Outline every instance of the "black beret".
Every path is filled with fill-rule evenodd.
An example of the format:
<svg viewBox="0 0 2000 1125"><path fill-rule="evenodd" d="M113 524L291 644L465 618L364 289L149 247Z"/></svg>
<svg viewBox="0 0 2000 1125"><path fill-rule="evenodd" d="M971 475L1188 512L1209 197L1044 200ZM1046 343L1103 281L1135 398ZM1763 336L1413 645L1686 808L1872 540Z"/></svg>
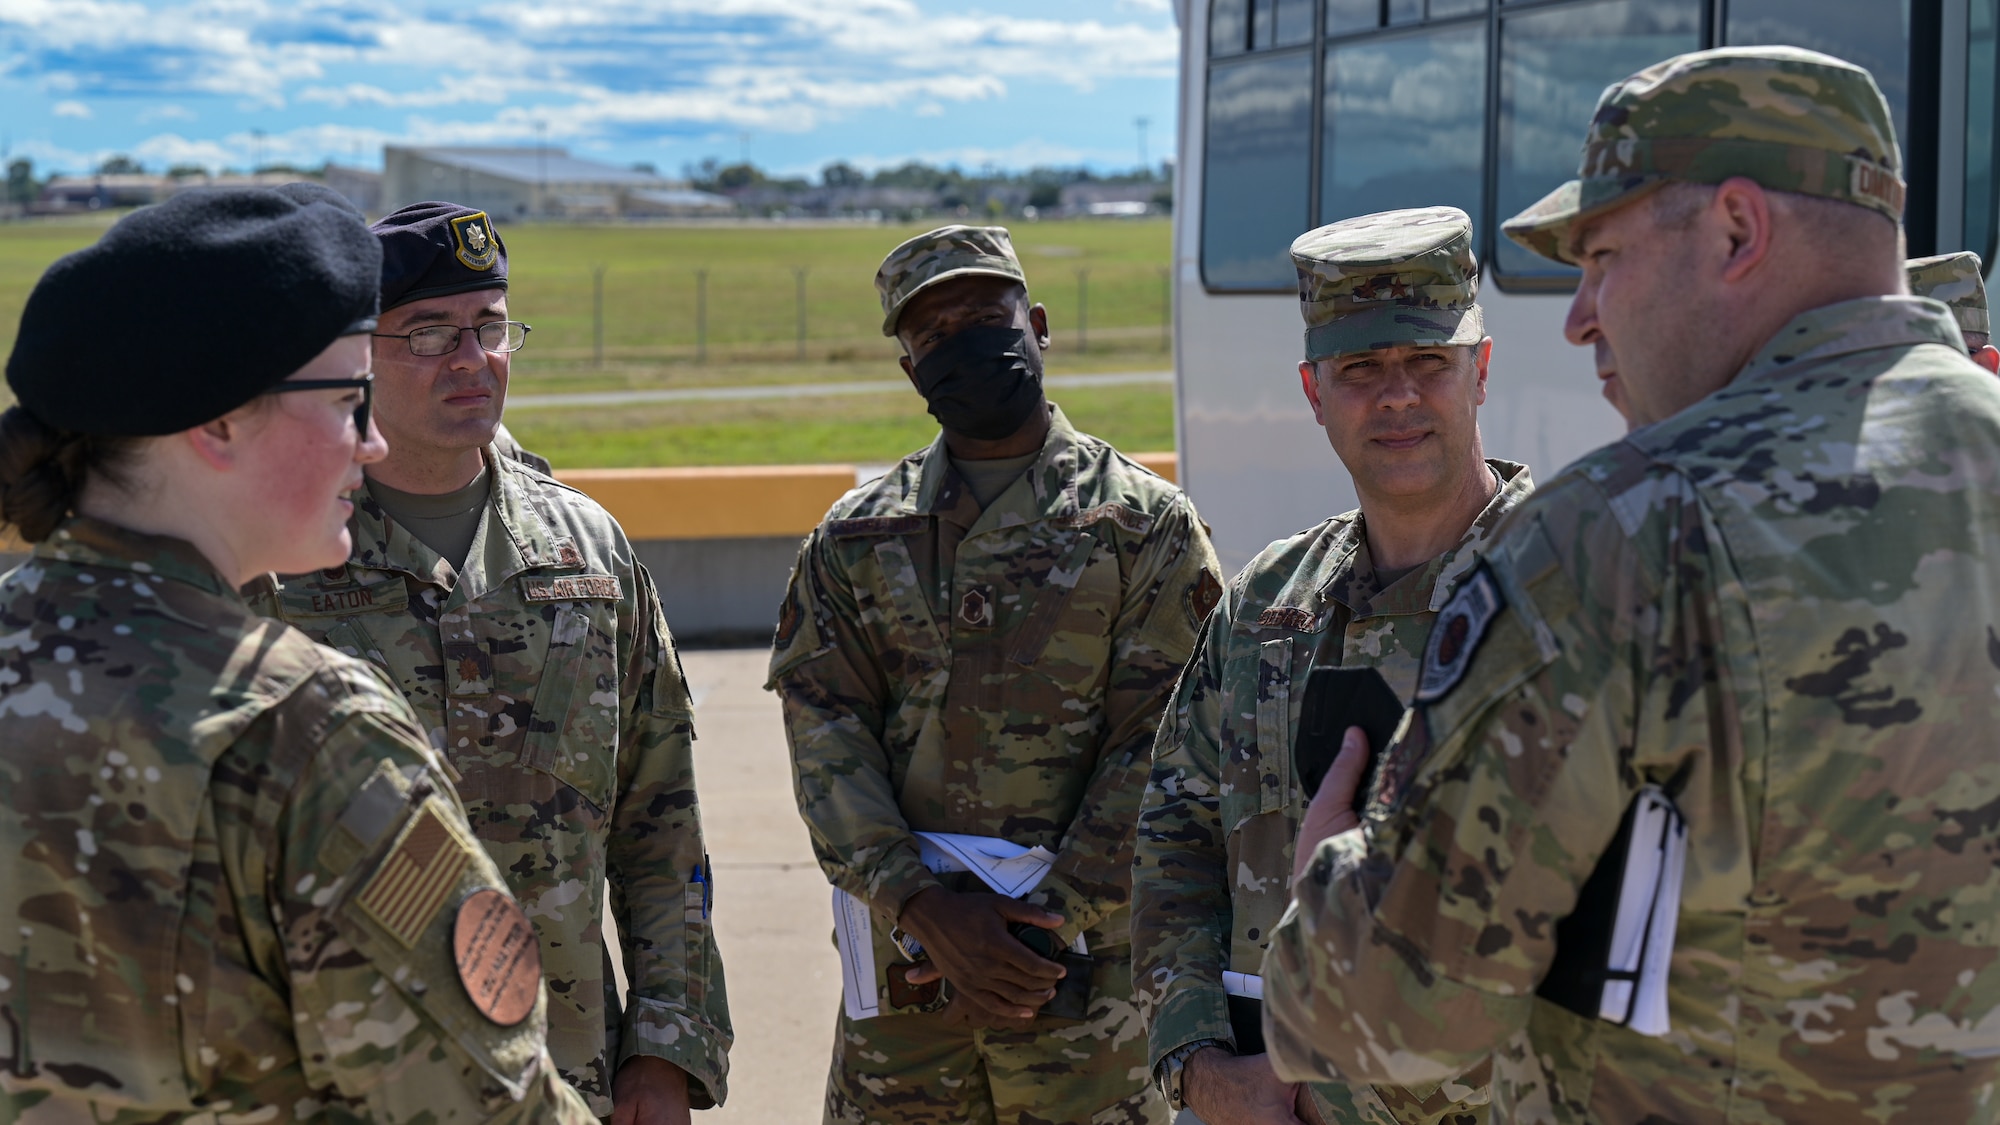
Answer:
<svg viewBox="0 0 2000 1125"><path fill-rule="evenodd" d="M60 259L45 272L27 299L5 373L21 406L47 425L80 433L135 437L174 433L220 417L295 373L341 336L374 330L381 249L353 207L318 185L286 185L280 188L191 191L134 212L111 227L95 244Z"/></svg>
<svg viewBox="0 0 2000 1125"><path fill-rule="evenodd" d="M507 257L504 243L487 213L453 203L432 201L409 205L380 219L371 227L383 245L381 288L384 310L414 301L482 289L507 289Z"/></svg>

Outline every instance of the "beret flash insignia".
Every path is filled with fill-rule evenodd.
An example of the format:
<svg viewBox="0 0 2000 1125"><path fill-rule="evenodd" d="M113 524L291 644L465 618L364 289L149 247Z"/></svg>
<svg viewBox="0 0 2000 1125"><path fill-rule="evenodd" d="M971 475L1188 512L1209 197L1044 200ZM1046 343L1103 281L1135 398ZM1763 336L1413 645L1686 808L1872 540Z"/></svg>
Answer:
<svg viewBox="0 0 2000 1125"><path fill-rule="evenodd" d="M491 270L498 262L498 243L491 233L490 220L484 212L474 212L450 220L455 255L461 263L470 269L481 271Z"/></svg>

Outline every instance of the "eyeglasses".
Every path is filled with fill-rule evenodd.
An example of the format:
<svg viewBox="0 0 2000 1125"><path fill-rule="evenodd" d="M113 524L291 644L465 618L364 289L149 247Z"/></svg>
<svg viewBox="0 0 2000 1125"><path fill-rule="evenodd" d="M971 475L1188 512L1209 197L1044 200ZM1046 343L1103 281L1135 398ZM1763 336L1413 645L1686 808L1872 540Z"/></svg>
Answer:
<svg viewBox="0 0 2000 1125"><path fill-rule="evenodd" d="M263 392L267 394L278 394L298 391L359 388L362 392L361 402L355 409L353 415L357 433L363 442L368 440L372 403L373 372L361 377L349 379L324 379L290 380L279 383Z"/></svg>
<svg viewBox="0 0 2000 1125"><path fill-rule="evenodd" d="M436 325L417 329L410 333L398 335L375 333L375 338L404 339L411 353L422 358L450 354L458 349L462 331L474 331L481 347L491 353L511 353L523 347L531 326L522 322L500 321L485 324L469 329L448 325Z"/></svg>

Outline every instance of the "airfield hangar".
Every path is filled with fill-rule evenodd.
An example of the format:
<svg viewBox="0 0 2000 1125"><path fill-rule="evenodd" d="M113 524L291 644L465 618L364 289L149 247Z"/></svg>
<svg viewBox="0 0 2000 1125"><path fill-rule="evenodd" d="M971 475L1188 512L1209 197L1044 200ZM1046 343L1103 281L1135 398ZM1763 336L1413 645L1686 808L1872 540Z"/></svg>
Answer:
<svg viewBox="0 0 2000 1125"><path fill-rule="evenodd" d="M560 147L449 147L385 146L381 206L384 213L424 200L445 199L506 217L570 218L717 217L733 214L737 204L726 196L698 191L645 169L616 166L575 157Z"/></svg>

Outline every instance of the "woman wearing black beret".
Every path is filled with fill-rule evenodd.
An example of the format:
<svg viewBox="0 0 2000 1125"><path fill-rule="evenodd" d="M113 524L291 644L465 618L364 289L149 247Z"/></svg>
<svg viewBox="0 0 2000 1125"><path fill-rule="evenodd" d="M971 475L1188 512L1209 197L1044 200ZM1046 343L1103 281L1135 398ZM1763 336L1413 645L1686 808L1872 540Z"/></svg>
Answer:
<svg viewBox="0 0 2000 1125"><path fill-rule="evenodd" d="M0 518L36 544L32 558L0 578L0 867L0 1119L31 1108L82 1118L289 1120L338 1117L592 1121L584 1104L557 1076L542 1039L544 995L532 927L474 838L450 782L401 698L363 665L247 610L236 589L257 574L338 565L348 554L349 494L387 449L371 422L369 360L381 251L357 213L322 188L192 193L128 216L95 244L54 264L29 296L6 376L18 402L0 417Z"/></svg>

